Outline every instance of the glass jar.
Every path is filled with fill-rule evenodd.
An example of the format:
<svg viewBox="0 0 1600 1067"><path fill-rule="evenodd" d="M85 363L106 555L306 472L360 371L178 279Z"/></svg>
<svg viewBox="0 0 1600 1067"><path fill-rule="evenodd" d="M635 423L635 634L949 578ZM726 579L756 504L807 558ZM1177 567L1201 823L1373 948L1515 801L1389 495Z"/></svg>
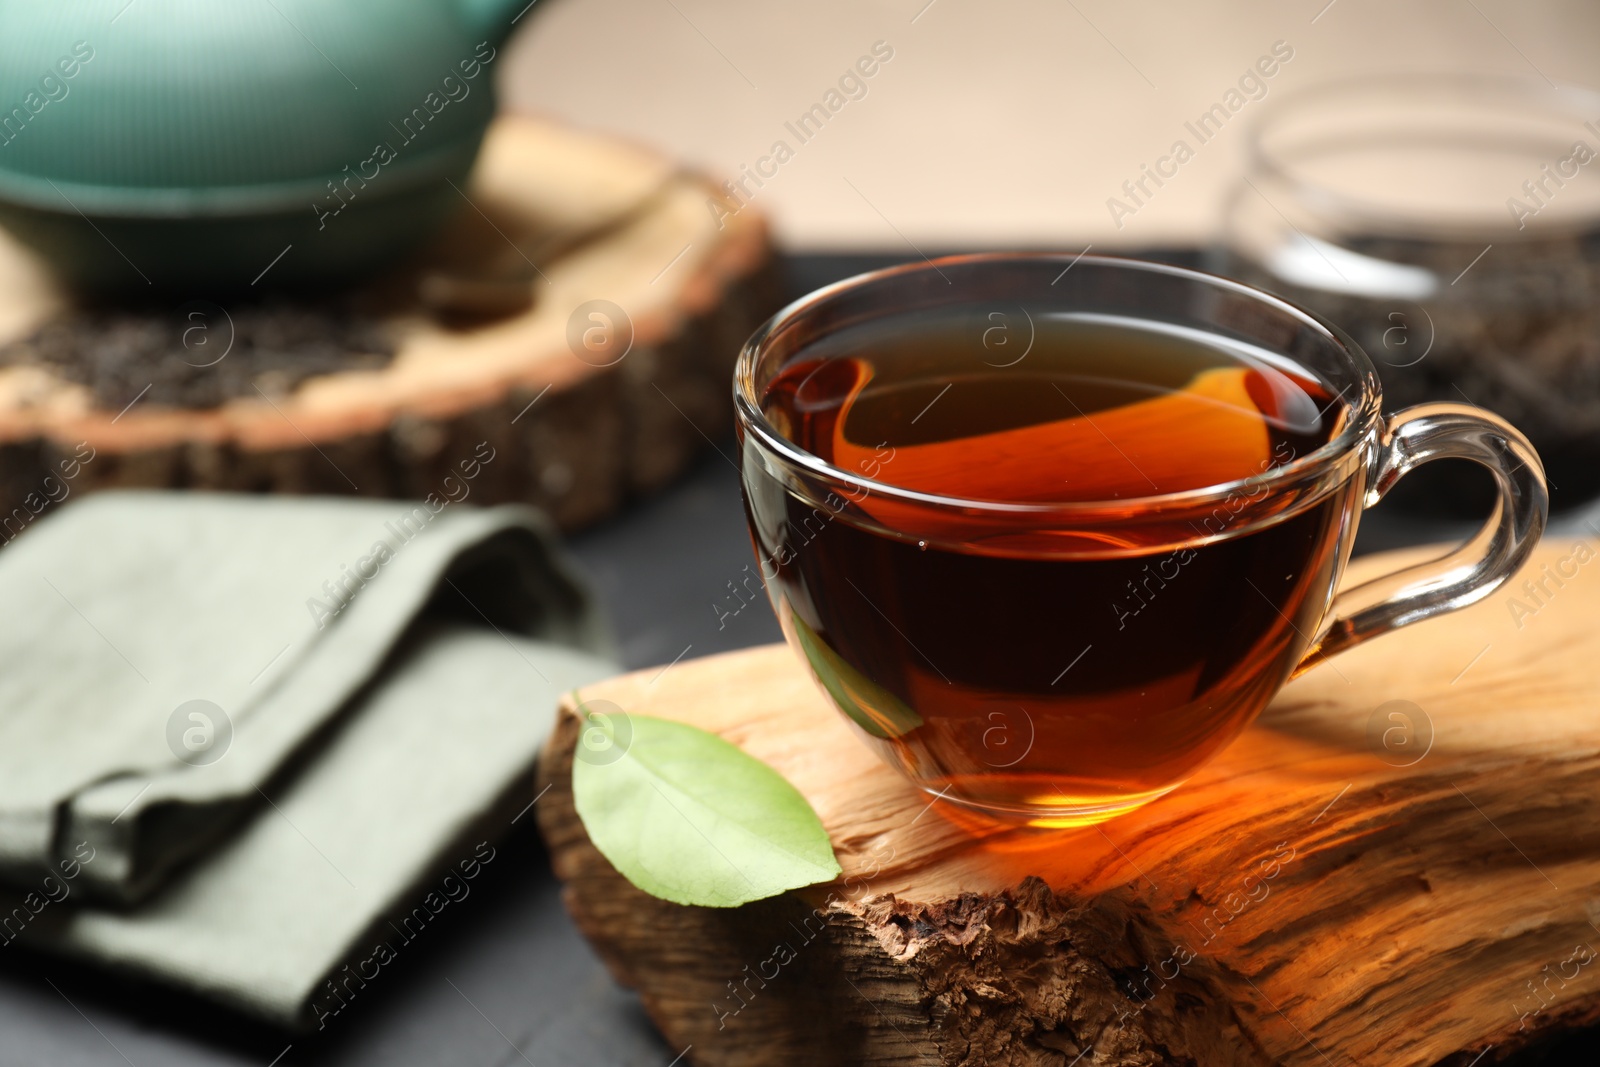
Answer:
<svg viewBox="0 0 1600 1067"><path fill-rule="evenodd" d="M1535 444L1549 473L1552 507L1572 507L1600 495L1600 92L1554 87L1539 79L1468 75L1401 75L1328 83L1274 103L1251 133L1247 174L1226 205L1223 246L1215 251L1214 269L1281 294L1341 325L1374 357L1387 399L1397 407L1432 400L1464 401L1490 408L1520 427ZM1402 503L1453 514L1481 510L1493 493L1478 471L1439 464L1440 474L1403 497Z"/></svg>

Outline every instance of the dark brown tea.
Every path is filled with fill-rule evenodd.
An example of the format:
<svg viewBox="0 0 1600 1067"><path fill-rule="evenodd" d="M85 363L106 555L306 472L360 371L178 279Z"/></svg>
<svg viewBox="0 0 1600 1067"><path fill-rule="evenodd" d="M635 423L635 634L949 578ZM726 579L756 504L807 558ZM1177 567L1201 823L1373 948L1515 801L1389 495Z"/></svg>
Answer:
<svg viewBox="0 0 1600 1067"><path fill-rule="evenodd" d="M745 462L746 503L758 554L779 619L836 705L915 782L953 799L1064 824L1098 821L1166 792L1230 741L1264 706L1306 651L1325 613L1352 531L1341 528L1361 481L1289 507L1255 481L1196 512L1152 499L1249 479L1309 455L1333 439L1350 413L1313 375L1279 355L1171 325L1088 314L1032 314L958 306L883 318L834 331L794 354L763 392L766 419L800 448L872 483L831 502L806 502ZM988 507L967 509L871 489L875 483L945 498L1015 505L1104 504L1126 521L1077 524Z"/></svg>

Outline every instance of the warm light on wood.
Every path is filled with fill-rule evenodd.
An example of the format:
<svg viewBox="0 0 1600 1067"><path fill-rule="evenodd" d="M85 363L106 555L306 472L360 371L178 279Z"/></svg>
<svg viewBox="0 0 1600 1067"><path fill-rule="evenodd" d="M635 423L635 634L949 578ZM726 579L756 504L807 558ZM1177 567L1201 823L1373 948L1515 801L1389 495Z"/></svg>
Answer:
<svg viewBox="0 0 1600 1067"><path fill-rule="evenodd" d="M829 830L845 874L840 882L725 911L673 906L630 887L586 840L572 808L570 772L577 721L566 707L541 764L550 791L537 806L569 909L619 981L636 989L669 1042L696 1065L845 1064L1381 1064L1396 1067L1497 1060L1529 1042L1600 1019L1600 766L1600 570L1592 544L1549 540L1515 581L1473 608L1362 646L1292 683L1246 734L1175 794L1100 827L1047 831L979 824L907 785L854 738L787 648L769 647L629 675L584 690L633 714L679 719L717 732L778 769L809 798ZM1348 583L1396 568L1392 555L1354 563ZM1227 626L1227 604L1196 626Z"/></svg>

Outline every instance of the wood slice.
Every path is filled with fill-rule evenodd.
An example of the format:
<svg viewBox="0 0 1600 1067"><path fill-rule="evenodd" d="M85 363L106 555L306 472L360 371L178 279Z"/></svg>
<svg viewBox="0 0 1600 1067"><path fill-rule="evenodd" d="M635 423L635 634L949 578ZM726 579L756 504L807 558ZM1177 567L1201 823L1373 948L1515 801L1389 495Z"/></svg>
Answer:
<svg viewBox="0 0 1600 1067"><path fill-rule="evenodd" d="M1543 588L1503 590L1468 610L1393 634L1340 656L1289 685L1254 726L1181 789L1143 809L1097 827L1047 831L980 823L908 785L857 741L789 649L777 645L628 675L582 691L632 713L681 720L714 731L777 768L809 798L829 831L845 875L837 882L729 910L676 906L633 889L588 842L573 807L569 778L579 723L569 702L543 755L540 818L571 913L619 982L636 989L667 1040L700 1067L770 1064L1003 1065L1488 1065L1596 1021L1600 1010L1600 716L1596 712L1600 573L1592 544L1545 544L1522 576ZM1351 581L1396 568L1395 556L1353 564Z"/></svg>
<svg viewBox="0 0 1600 1067"><path fill-rule="evenodd" d="M138 401L124 411L96 408L89 389L36 366L0 367L0 519L8 540L60 491L142 486L420 498L446 494L443 482L488 441L495 455L469 487L474 502L525 501L543 506L568 530L603 518L629 497L662 486L731 425L731 370L740 343L780 302L781 292L766 224L751 210L717 220L707 205L717 187L637 147L528 116L499 118L491 128L458 217L418 259L357 296L388 310L383 320L398 347L388 367L314 376L275 400L252 394L203 411ZM39 264L0 234L0 343L25 337L52 316L74 312ZM577 350L569 341L569 321L592 300L611 301L631 320L632 344L621 358ZM451 325L421 311L416 294L442 281L456 302L532 292L531 309L472 325Z"/></svg>

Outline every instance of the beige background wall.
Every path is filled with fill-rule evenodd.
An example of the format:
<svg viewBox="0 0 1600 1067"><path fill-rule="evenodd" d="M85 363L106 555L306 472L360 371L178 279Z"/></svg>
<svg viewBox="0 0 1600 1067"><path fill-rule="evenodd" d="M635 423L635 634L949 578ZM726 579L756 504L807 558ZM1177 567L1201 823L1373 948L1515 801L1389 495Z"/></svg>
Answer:
<svg viewBox="0 0 1600 1067"><path fill-rule="evenodd" d="M815 0L804 3L721 0L539 0L542 9L509 44L501 72L505 103L645 140L697 165L734 175L784 138L796 152L755 195L791 247L804 249L917 246L1105 246L1201 241L1212 232L1223 195L1238 173L1246 121L1271 99L1323 79L1393 70L1480 70L1544 76L1557 83L1600 83L1600 2L1589 0L1246 0L1230 3L1182 3L1165 0ZM1250 103L1119 231L1104 202L1176 137L1280 39L1295 55L1268 83L1266 99ZM895 53L813 140L803 145L784 127L823 96L880 39Z"/></svg>

